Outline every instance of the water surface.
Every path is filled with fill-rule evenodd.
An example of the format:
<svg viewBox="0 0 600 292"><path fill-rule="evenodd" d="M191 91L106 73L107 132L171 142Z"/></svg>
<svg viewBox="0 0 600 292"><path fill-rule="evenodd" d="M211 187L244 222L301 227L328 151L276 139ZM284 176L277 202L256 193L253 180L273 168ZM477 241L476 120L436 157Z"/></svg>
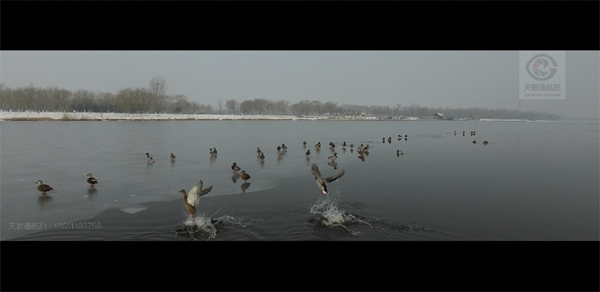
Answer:
<svg viewBox="0 0 600 292"><path fill-rule="evenodd" d="M0 122L0 161L1 239L32 240L271 240L598 240L599 227L599 126L596 122L343 121L54 121L50 122ZM199 179L214 189L201 200L198 210L202 223L188 220L179 189L189 190ZM320 194L310 170L311 163L317 164L325 177L345 169L345 176L330 185L330 195ZM369 154L361 160L356 152L340 146L343 142L370 145ZM252 176L248 183L234 176L230 167L234 161ZM44 197L35 189L38 178L56 189ZM101 182L91 189L85 180L90 171ZM284 142L289 148L278 158L276 147ZM257 146L264 151L266 158L262 163L257 156ZM146 151L154 157L155 164L146 164ZM210 157L209 148L218 148L218 157ZM335 152L338 157L334 165L327 158ZM319 152L313 147L318 141L323 145ZM169 158L171 151L178 157L173 163ZM312 153L308 160L304 154L309 148ZM333 150L327 146L330 141L336 144ZM396 150L406 153L396 157ZM399 133L407 139L398 140Z"/></svg>

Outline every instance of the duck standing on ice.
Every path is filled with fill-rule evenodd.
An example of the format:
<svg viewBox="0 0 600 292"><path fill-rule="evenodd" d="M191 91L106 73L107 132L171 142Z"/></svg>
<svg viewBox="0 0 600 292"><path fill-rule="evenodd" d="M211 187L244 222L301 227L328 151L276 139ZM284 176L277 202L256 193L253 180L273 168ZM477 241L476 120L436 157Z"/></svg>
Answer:
<svg viewBox="0 0 600 292"><path fill-rule="evenodd" d="M87 176L89 177L87 179L87 183L91 184L90 185L90 187L92 187L99 182L98 181L96 178L92 177L92 173L88 173Z"/></svg>
<svg viewBox="0 0 600 292"><path fill-rule="evenodd" d="M37 186L37 190L40 191L42 195L46 195L46 192L53 190L53 188L46 184L43 184L42 180L39 180L35 183L39 186Z"/></svg>

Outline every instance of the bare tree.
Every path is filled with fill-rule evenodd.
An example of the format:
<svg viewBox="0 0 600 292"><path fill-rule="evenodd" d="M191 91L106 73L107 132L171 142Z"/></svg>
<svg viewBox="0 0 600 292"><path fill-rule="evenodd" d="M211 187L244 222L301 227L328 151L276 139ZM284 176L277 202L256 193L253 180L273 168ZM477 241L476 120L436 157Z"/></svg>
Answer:
<svg viewBox="0 0 600 292"><path fill-rule="evenodd" d="M54 89L53 87L51 94L51 98L53 105L54 109L59 110L66 111L70 101L71 93L69 90L64 89L60 89L56 87Z"/></svg>
<svg viewBox="0 0 600 292"><path fill-rule="evenodd" d="M223 102L221 98L220 97L217 101L217 105L219 112L217 113L221 114L222 112L223 106Z"/></svg>
<svg viewBox="0 0 600 292"><path fill-rule="evenodd" d="M0 83L0 109L4 110L11 107L11 90L4 83Z"/></svg>
<svg viewBox="0 0 600 292"><path fill-rule="evenodd" d="M150 84L150 90L154 95L154 100L153 107L154 111L158 112L166 110L166 91L168 86L164 77L160 76L156 76L151 79Z"/></svg>
<svg viewBox="0 0 600 292"><path fill-rule="evenodd" d="M230 99L232 100L227 100L225 104L226 107L231 114L235 114L235 111L239 104L236 99Z"/></svg>
<svg viewBox="0 0 600 292"><path fill-rule="evenodd" d="M243 114L254 114L254 102L251 100L244 100L240 105L240 112Z"/></svg>

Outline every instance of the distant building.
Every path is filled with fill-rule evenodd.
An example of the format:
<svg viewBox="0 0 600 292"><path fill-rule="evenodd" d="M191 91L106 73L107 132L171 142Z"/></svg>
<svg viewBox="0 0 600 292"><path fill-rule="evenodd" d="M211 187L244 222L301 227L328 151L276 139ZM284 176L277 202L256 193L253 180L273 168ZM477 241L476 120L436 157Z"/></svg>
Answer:
<svg viewBox="0 0 600 292"><path fill-rule="evenodd" d="M434 119L446 119L444 115L441 113L435 113L433 116Z"/></svg>

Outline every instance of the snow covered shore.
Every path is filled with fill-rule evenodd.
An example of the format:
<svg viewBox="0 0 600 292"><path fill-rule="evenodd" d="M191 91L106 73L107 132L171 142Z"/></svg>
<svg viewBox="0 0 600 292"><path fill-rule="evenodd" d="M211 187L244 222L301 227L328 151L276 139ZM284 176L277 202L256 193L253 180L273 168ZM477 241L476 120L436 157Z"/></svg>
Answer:
<svg viewBox="0 0 600 292"><path fill-rule="evenodd" d="M17 120L76 120L112 120L116 121L133 120L197 120L301 120L310 118L301 118L289 115L237 115L215 114L167 114L141 113L137 114L117 113L76 112L47 112L25 111L21 112L13 111L0 111L0 121Z"/></svg>
<svg viewBox="0 0 600 292"><path fill-rule="evenodd" d="M48 112L26 111L0 111L0 121L83 121L87 120L98 121L156 121L179 120L345 120L349 121L353 120L372 121L432 121L436 119L428 118L406 117L401 119L397 118L389 119L380 119L370 116L305 116L283 115L242 115L220 114L177 114L155 113L137 113L133 114L125 113L109 113L87 112ZM516 122L532 122L528 120L516 119L456 119L455 121Z"/></svg>

